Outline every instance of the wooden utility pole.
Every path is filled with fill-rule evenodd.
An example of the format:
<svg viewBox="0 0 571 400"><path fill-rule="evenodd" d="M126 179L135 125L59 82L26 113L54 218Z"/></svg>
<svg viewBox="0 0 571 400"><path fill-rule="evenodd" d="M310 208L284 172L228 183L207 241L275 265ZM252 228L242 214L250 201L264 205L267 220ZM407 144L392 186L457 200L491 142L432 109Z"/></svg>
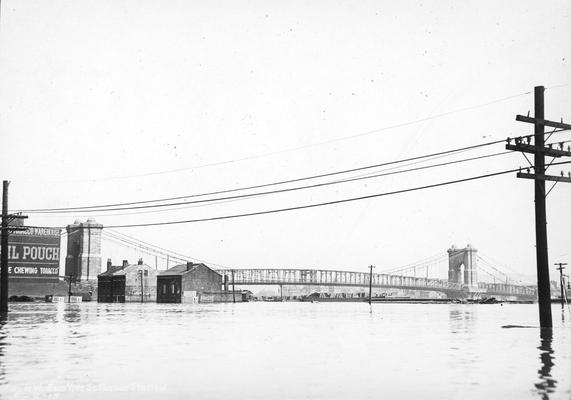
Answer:
<svg viewBox="0 0 571 400"><path fill-rule="evenodd" d="M561 304L561 308L564 309L565 299L565 295L564 290L565 292L564 283L564 279L563 270L566 268L563 266L567 265L567 263L563 263L559 262L561 263L556 263L554 264L560 266L556 269L560 271L560 286Z"/></svg>
<svg viewBox="0 0 571 400"><path fill-rule="evenodd" d="M9 234L8 229L8 191L9 181L3 181L2 211L1 234L1 252L0 259L1 263L0 280L0 313L3 314L8 312L8 238Z"/></svg>
<svg viewBox="0 0 571 400"><path fill-rule="evenodd" d="M235 296L235 289L234 274L234 270L231 270L232 280L232 293L233 303L237 302L236 301Z"/></svg>
<svg viewBox="0 0 571 400"><path fill-rule="evenodd" d="M139 273L141 281L141 303L144 303L144 291L143 274L144 274L143 270L139 270Z"/></svg>
<svg viewBox="0 0 571 400"><path fill-rule="evenodd" d="M511 139L509 139L505 149L534 154L534 163L531 167L535 173L525 173L521 172L517 173L517 178L533 179L535 183L535 214L536 248L538 290L538 297L540 320L540 327L545 328L552 328L551 300L549 273L546 219L546 197L549 192L545 192L545 181L564 182L571 182L571 177L555 176L546 176L545 155L556 158L564 156L571 156L571 152L563 150L563 143L559 143L560 149L554 149L552 145L545 146L545 126L563 130L571 130L571 125L560 122L549 121L544 119L544 86L536 86L534 92L534 117L517 115L515 120L534 124L534 145L531 144L531 136L527 137L526 144L521 136L515 139L515 144L511 145Z"/></svg>
<svg viewBox="0 0 571 400"><path fill-rule="evenodd" d="M18 231L27 230L27 227L17 226L10 226L10 222L16 219L23 219L28 217L17 214L8 214L8 189L10 181L3 181L2 206L2 212L0 248L0 314L6 314L8 311L8 267L9 256L8 252L9 234L12 231Z"/></svg>
<svg viewBox="0 0 571 400"><path fill-rule="evenodd" d="M71 301L72 291L72 285L73 275L69 275L69 279L68 294L68 303L72 302Z"/></svg>
<svg viewBox="0 0 571 400"><path fill-rule="evenodd" d="M369 299L368 301L371 306L372 303L372 287L373 275L372 271L374 267L375 266L371 265L369 266L370 270L370 274L369 289Z"/></svg>

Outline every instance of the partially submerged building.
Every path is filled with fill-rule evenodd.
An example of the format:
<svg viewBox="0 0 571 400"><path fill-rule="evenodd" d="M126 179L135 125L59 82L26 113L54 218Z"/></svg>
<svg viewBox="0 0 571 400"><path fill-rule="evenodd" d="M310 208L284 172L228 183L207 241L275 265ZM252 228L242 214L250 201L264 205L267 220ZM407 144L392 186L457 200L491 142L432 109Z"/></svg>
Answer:
<svg viewBox="0 0 571 400"><path fill-rule="evenodd" d="M190 303L231 302L234 298L238 301L242 301L242 295L239 293L233 296L232 292L224 290L224 285L223 276L202 263L189 263L177 265L157 275L157 303Z"/></svg>
<svg viewBox="0 0 571 400"><path fill-rule="evenodd" d="M156 293L157 283L157 271L153 268L147 265L140 259L137 264L129 264L127 260L123 261L122 265L118 266L112 266L109 259L107 263L107 271L98 275L98 302L115 302L119 303L130 302L155 302L157 299Z"/></svg>

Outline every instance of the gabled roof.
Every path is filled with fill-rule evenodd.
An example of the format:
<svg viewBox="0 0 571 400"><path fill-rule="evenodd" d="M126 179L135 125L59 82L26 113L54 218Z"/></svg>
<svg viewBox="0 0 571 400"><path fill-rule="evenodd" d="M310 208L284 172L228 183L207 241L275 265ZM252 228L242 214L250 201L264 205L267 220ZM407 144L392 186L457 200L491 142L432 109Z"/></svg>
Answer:
<svg viewBox="0 0 571 400"><path fill-rule="evenodd" d="M202 263L193 264L188 268L187 264L180 264L159 273L158 276L180 276L193 271L200 267L204 267L218 274L218 273L210 268L206 265Z"/></svg>
<svg viewBox="0 0 571 400"><path fill-rule="evenodd" d="M112 266L106 271L98 275L98 277L111 276L113 276L115 272L116 272L122 269L123 268L120 264L120 266Z"/></svg>

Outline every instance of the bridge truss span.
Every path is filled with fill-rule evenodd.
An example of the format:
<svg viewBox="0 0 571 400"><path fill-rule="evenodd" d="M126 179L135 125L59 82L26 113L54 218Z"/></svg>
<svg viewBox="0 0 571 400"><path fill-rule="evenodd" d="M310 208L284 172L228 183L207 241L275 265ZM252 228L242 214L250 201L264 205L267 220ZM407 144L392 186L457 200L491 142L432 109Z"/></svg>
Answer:
<svg viewBox="0 0 571 400"><path fill-rule="evenodd" d="M369 273L348 271L304 269L235 269L233 270L218 270L222 274L228 276L228 282L245 285L301 285L355 287L368 287L371 279ZM462 290L462 285L444 280L436 279L384 274L372 274L372 286L376 288L393 288L440 291L445 292L457 292Z"/></svg>
<svg viewBox="0 0 571 400"><path fill-rule="evenodd" d="M303 269L275 269L230 269L218 270L217 272L224 276L227 283L237 285L300 285L323 286L354 287L361 287L365 288L369 286L371 275L366 272L343 271L337 270ZM492 295L509 296L524 299L534 299L536 295L536 289L530 287L505 284L491 284L479 283L476 288L461 283L440 279L387 274L372 274L372 287L377 288L387 288L434 291L445 293L449 297L468 297L476 295L488 296Z"/></svg>

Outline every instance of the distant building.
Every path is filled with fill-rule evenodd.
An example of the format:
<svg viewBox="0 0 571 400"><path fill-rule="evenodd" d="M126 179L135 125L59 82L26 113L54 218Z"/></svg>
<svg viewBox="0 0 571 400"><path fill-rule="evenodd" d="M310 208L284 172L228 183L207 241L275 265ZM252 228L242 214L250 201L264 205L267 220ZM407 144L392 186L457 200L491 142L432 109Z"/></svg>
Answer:
<svg viewBox="0 0 571 400"><path fill-rule="evenodd" d="M101 237L103 226L92 219L88 219L85 223L77 220L73 224L66 226L67 234L67 253L65 261L65 277L72 276L74 282L95 282L96 277L101 273Z"/></svg>
<svg viewBox="0 0 571 400"><path fill-rule="evenodd" d="M112 266L109 259L107 265L107 271L98 275L98 290L97 292L98 302L116 302L120 303L129 302L155 302L157 299L156 293L157 283L157 271L153 268L145 264L141 260L136 264L129 264L126 259L121 266Z"/></svg>
<svg viewBox="0 0 571 400"><path fill-rule="evenodd" d="M233 293L223 290L223 276L202 263L189 263L177 265L157 275L157 302L162 303L231 302L235 298L236 301L242 301L243 295L238 291L233 297Z"/></svg>

